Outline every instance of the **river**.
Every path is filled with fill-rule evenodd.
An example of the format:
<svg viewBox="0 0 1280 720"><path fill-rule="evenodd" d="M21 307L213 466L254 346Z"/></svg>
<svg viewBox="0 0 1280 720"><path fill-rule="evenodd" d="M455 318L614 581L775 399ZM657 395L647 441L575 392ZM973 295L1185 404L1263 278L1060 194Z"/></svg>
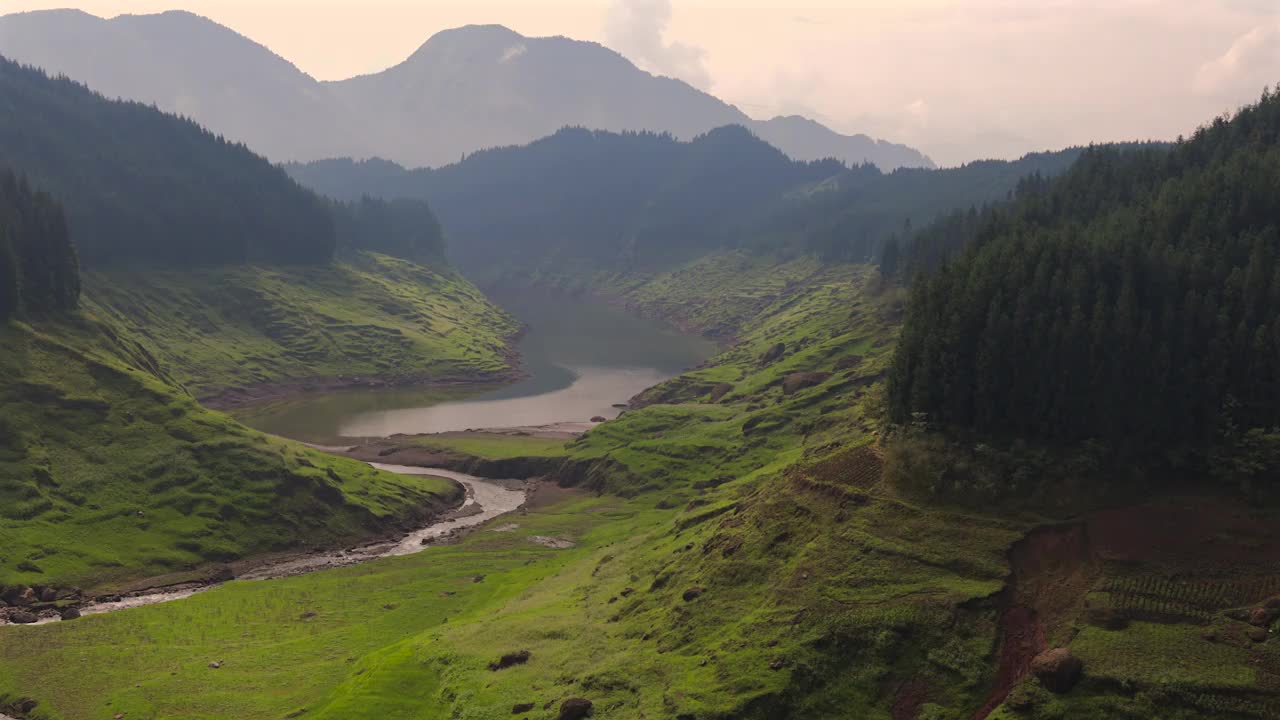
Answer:
<svg viewBox="0 0 1280 720"><path fill-rule="evenodd" d="M608 303L570 300L532 291L496 295L494 299L528 328L517 346L528 378L506 386L483 390L424 388L353 389L313 394L238 411L237 416L248 425L273 434L324 444L402 434L432 433L484 428L545 425L566 422L585 422L596 416L616 417L620 405L636 394L710 357L717 349L711 341L679 332L659 322L640 319Z"/></svg>
<svg viewBox="0 0 1280 720"><path fill-rule="evenodd" d="M458 481L466 490L466 500L444 520L434 521L395 540L373 542L353 547L307 553L261 562L238 576L238 580L264 580L284 577L361 563L380 558L412 554L420 551L437 539L449 537L461 531L518 509L526 501L526 491L521 480L492 481L448 470L372 463L374 467L394 473L443 477ZM78 608L83 615L100 614L183 599L222 584L191 583L186 585L146 590L111 598L86 602ZM45 612L35 624L44 624L58 621L59 617L53 612ZM7 623L0 617L0 626Z"/></svg>

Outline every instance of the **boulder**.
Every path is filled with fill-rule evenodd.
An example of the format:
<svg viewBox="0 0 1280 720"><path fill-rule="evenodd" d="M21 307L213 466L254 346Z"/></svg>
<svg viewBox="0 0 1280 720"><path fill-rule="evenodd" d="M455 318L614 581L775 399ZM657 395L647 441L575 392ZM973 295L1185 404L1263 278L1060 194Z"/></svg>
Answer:
<svg viewBox="0 0 1280 720"><path fill-rule="evenodd" d="M517 665L527 664L532 654L527 650L521 650L505 654L496 661L489 664L488 668L492 671L499 671Z"/></svg>
<svg viewBox="0 0 1280 720"><path fill-rule="evenodd" d="M536 707L534 703L521 703L513 705L511 714L518 714L532 711Z"/></svg>
<svg viewBox="0 0 1280 720"><path fill-rule="evenodd" d="M1034 658L1031 665L1031 670L1040 681L1045 688L1055 693L1064 693L1069 691L1080 679L1083 669L1083 663L1066 648L1055 648L1041 653Z"/></svg>
<svg viewBox="0 0 1280 720"><path fill-rule="evenodd" d="M600 416L596 415L598 416L593 416L590 420L590 422L595 423L602 423L608 421L604 416Z"/></svg>
<svg viewBox="0 0 1280 720"><path fill-rule="evenodd" d="M61 614L61 620L66 621L78 619L81 617L81 613L79 609L72 607L64 610Z"/></svg>
<svg viewBox="0 0 1280 720"><path fill-rule="evenodd" d="M818 385L830 378L830 373L820 372L804 372L800 373L793 373L786 376L783 382L783 389L784 393L789 395L804 389Z"/></svg>
<svg viewBox="0 0 1280 720"><path fill-rule="evenodd" d="M777 343L764 352L760 358L760 364L768 364L774 362L779 359L784 355L786 348L785 343Z"/></svg>
<svg viewBox="0 0 1280 720"><path fill-rule="evenodd" d="M836 370L845 370L855 368L862 364L864 358L860 355L852 355L841 358L836 364Z"/></svg>
<svg viewBox="0 0 1280 720"><path fill-rule="evenodd" d="M733 386L728 383L720 383L713 387L710 393L710 398L711 402L718 402L726 395L733 390Z"/></svg>
<svg viewBox="0 0 1280 720"><path fill-rule="evenodd" d="M1249 627L1246 631L1246 636L1252 641L1258 643L1265 642L1268 638L1268 632L1265 628L1257 627Z"/></svg>
<svg viewBox="0 0 1280 720"><path fill-rule="evenodd" d="M705 589L701 587L694 587L688 589L683 593L682 597L684 601L688 602L698 598L705 592Z"/></svg>
<svg viewBox="0 0 1280 720"><path fill-rule="evenodd" d="M581 698L569 698L560 704L560 711L558 716L558 720L579 720L588 717L592 714L593 707L593 703L589 700Z"/></svg>
<svg viewBox="0 0 1280 720"><path fill-rule="evenodd" d="M25 587L19 591L11 600L13 605L18 606L30 606L38 601L38 597L33 588L29 587Z"/></svg>
<svg viewBox="0 0 1280 720"><path fill-rule="evenodd" d="M17 611L9 615L9 621L15 624L33 624L38 621L38 617L33 613L25 611Z"/></svg>
<svg viewBox="0 0 1280 720"><path fill-rule="evenodd" d="M1250 610L1248 617L1248 622L1252 625L1260 627L1266 627L1270 625L1275 616L1275 612L1265 607L1255 607Z"/></svg>

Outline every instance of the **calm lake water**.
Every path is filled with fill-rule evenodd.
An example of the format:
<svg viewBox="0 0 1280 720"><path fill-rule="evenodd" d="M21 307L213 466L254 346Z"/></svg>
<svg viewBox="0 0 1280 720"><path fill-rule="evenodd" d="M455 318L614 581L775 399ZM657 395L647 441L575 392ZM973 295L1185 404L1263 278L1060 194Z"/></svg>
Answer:
<svg viewBox="0 0 1280 720"><path fill-rule="evenodd" d="M323 444L341 440L483 428L587 421L594 416L615 417L619 411L611 405L626 402L630 397L710 357L717 349L711 341L681 333L663 324L634 317L611 305L528 293L493 297L528 327L519 345L527 380L477 393L475 389L398 388L317 393L236 413L247 424L270 433Z"/></svg>

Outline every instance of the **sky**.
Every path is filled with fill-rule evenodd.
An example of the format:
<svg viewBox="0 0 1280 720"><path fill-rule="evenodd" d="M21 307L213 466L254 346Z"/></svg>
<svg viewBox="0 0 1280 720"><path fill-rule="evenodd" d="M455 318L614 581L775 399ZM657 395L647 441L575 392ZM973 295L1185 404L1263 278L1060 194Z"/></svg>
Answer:
<svg viewBox="0 0 1280 720"><path fill-rule="evenodd" d="M560 35L605 43L650 72L677 77L736 105L753 117L803 113L845 134L858 132L918 147L943 165L1101 141L1173 138L1259 97L1264 86L1280 84L1280 0L810 0L789 4L774 0L121 0L70 0L71 5L100 16L183 9L207 16L263 44L319 79L339 79L383 69L402 61L436 31L467 24L498 23L530 36ZM0 13L67 6L69 0L0 0Z"/></svg>

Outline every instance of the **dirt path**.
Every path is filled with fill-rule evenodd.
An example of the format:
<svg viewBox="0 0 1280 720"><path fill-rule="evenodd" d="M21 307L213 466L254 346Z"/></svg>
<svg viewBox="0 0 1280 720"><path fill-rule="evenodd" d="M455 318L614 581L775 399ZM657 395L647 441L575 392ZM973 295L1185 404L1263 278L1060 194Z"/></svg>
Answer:
<svg viewBox="0 0 1280 720"><path fill-rule="evenodd" d="M409 475L428 475L455 480L466 488L466 501L444 518L411 532L397 540L375 542L345 549L296 554L267 560L241 573L236 579L247 581L280 578L365 562L381 558L411 554L421 551L437 540L456 536L464 530L515 510L524 504L528 496L528 484L521 480L490 480L442 469L370 463L375 467L390 472ZM218 583L193 583L149 589L89 602L79 607L82 615L99 614L183 599L223 584ZM47 611L36 624L59 621L59 615ZM0 720L10 720L0 715Z"/></svg>

